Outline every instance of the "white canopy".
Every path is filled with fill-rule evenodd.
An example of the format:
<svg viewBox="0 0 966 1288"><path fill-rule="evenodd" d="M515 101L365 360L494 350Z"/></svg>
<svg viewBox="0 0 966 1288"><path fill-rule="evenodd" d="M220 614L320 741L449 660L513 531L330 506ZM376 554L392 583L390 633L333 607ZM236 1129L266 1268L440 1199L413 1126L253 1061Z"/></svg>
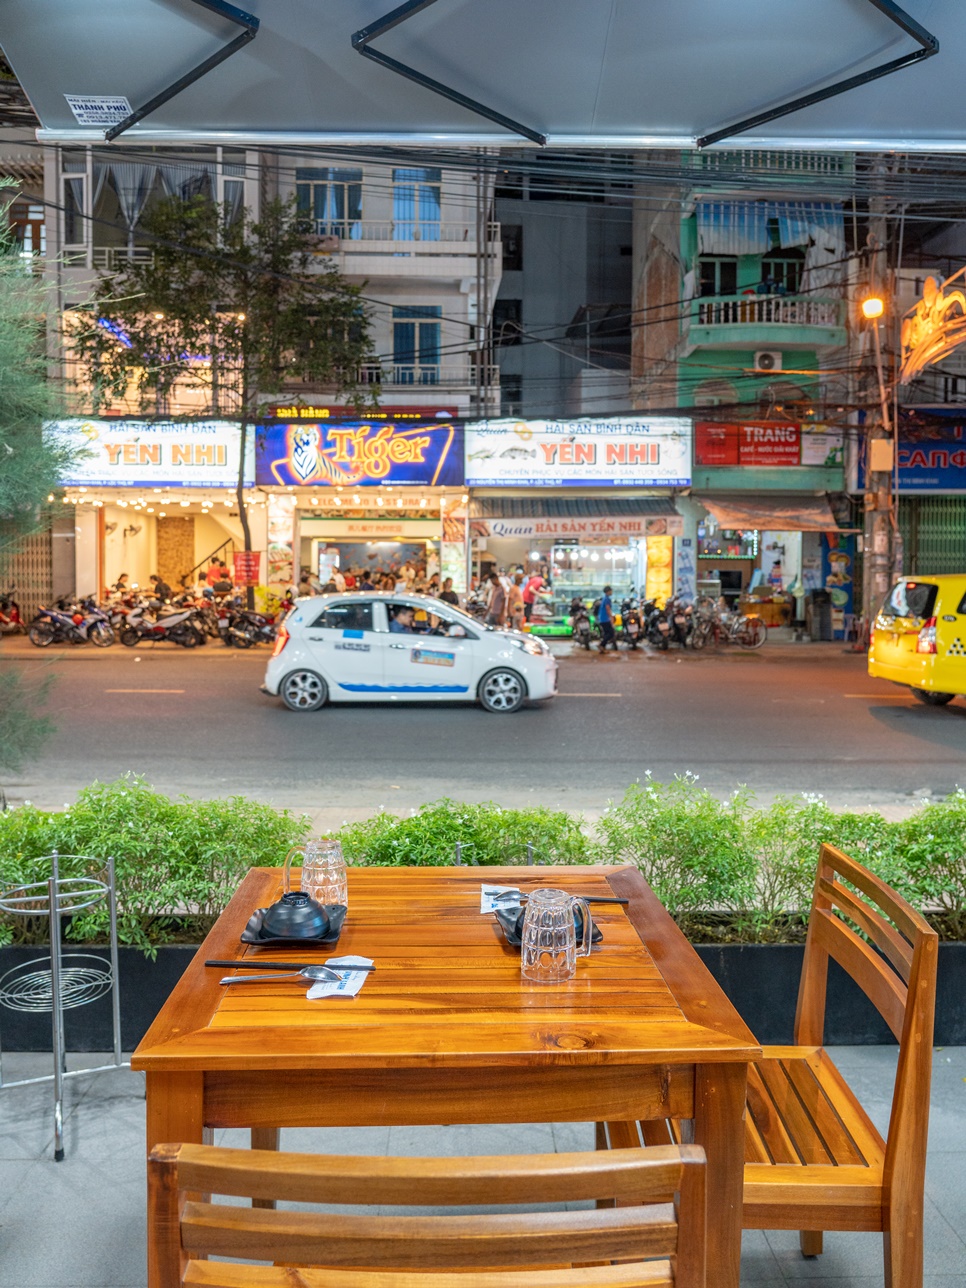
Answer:
<svg viewBox="0 0 966 1288"><path fill-rule="evenodd" d="M411 0L392 12L391 0L251 0L252 17L221 0L6 0L0 11L0 42L40 117L42 140L101 141L107 126L151 105L122 138L129 143L371 144L493 145L543 137L554 147L683 147L895 63L900 68L843 94L751 126L736 137L741 147L948 150L966 147L966 102L959 84L966 48L966 3L956 0L840 0L487 0Z"/></svg>

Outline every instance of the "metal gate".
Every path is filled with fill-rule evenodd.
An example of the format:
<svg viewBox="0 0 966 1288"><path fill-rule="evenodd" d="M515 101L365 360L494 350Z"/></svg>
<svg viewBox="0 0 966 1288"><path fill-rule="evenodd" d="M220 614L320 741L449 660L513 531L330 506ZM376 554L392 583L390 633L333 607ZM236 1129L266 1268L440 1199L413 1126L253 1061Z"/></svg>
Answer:
<svg viewBox="0 0 966 1288"><path fill-rule="evenodd" d="M29 622L35 616L39 606L51 602L53 588L52 533L49 523L45 528L35 533L15 539L9 550L5 548L0 556L0 590L14 588L24 620ZM6 545L1 534L0 545Z"/></svg>
<svg viewBox="0 0 966 1288"><path fill-rule="evenodd" d="M966 496L937 496L900 498L899 522L904 544L903 570L910 575L934 575L966 572Z"/></svg>

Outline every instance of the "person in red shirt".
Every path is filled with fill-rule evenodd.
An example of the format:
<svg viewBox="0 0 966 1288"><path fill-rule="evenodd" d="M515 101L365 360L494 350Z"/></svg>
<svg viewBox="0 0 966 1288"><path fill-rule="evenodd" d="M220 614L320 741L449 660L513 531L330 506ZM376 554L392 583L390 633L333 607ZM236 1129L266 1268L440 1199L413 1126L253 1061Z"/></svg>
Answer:
<svg viewBox="0 0 966 1288"><path fill-rule="evenodd" d="M539 573L533 572L529 577L522 592L525 620L529 622L532 616L533 608L537 595L545 583L543 578Z"/></svg>
<svg viewBox="0 0 966 1288"><path fill-rule="evenodd" d="M213 586L215 582L220 581L222 576L219 562L217 559L212 561L206 576L206 581L208 586Z"/></svg>

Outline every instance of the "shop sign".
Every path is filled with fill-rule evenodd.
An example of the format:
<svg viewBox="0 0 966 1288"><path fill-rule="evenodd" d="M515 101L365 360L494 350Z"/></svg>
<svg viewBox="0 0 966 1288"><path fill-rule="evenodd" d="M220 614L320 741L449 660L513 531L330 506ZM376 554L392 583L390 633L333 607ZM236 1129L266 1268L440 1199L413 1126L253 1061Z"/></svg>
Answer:
<svg viewBox="0 0 966 1288"><path fill-rule="evenodd" d="M395 420L385 422L371 417L348 421L283 422L258 426L256 440L255 480L261 486L362 487L386 483L422 486L457 486L463 484L462 428L450 423L423 421L417 424Z"/></svg>
<svg viewBox="0 0 966 1288"><path fill-rule="evenodd" d="M356 409L329 405L271 404L263 410L265 417L284 421L317 420L358 421L360 413ZM421 407L381 407L366 410L365 420L382 423L389 421L433 421L452 420L458 416L457 408Z"/></svg>
<svg viewBox="0 0 966 1288"><path fill-rule="evenodd" d="M691 421L686 419L623 416L580 420L497 420L468 423L465 430L466 483L476 486L592 486L681 487L691 485Z"/></svg>
<svg viewBox="0 0 966 1288"><path fill-rule="evenodd" d="M603 537L613 539L664 535L679 536L684 532L683 515L669 515L652 517L632 517L557 518L471 519L470 524L472 535L476 537L520 538L554 538L571 537L586 539Z"/></svg>
<svg viewBox="0 0 966 1288"><path fill-rule="evenodd" d="M454 592L463 593L467 588L468 512L466 501L460 496L443 496L440 503L440 511L442 534L440 549L440 583L448 578L452 579Z"/></svg>
<svg viewBox="0 0 966 1288"><path fill-rule="evenodd" d="M220 421L188 422L149 420L76 418L47 422L44 432L54 441L78 451L78 458L60 481L66 486L142 487L236 487L239 478L240 426L233 422ZM254 435L248 433L244 486L252 486L254 479Z"/></svg>
<svg viewBox="0 0 966 1288"><path fill-rule="evenodd" d="M414 540L438 540L440 536L440 524L433 520L407 519L366 520L301 518L299 531L303 537L309 537L346 540L361 539L377 541Z"/></svg>
<svg viewBox="0 0 966 1288"><path fill-rule="evenodd" d="M695 428L695 464L702 466L786 467L804 465L841 466L843 462L843 435L840 429L822 425L804 426L782 423L756 422L737 424L698 422Z"/></svg>
<svg viewBox="0 0 966 1288"><path fill-rule="evenodd" d="M898 475L900 492L966 492L966 421L941 424L910 424L901 426L898 447Z"/></svg>
<svg viewBox="0 0 966 1288"><path fill-rule="evenodd" d="M233 580L236 585L256 585L259 579L260 563L261 556L259 551L235 551L233 557Z"/></svg>

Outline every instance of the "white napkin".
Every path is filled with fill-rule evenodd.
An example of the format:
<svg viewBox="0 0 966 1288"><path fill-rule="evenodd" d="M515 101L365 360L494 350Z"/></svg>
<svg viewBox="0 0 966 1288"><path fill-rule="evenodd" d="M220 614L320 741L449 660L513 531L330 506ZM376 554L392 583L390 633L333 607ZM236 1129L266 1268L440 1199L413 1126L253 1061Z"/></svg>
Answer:
<svg viewBox="0 0 966 1288"><path fill-rule="evenodd" d="M340 981L318 981L312 984L307 993L307 999L312 1000L330 997L355 997L366 981L368 972L345 972ZM328 959L324 964L335 967L340 967L353 964L369 966L373 964L372 960L361 956L343 956Z"/></svg>
<svg viewBox="0 0 966 1288"><path fill-rule="evenodd" d="M480 910L481 914L489 913L497 909L519 909L522 905L519 888L513 887L483 884L481 888L481 897ZM511 893L517 897L499 899L497 895Z"/></svg>

